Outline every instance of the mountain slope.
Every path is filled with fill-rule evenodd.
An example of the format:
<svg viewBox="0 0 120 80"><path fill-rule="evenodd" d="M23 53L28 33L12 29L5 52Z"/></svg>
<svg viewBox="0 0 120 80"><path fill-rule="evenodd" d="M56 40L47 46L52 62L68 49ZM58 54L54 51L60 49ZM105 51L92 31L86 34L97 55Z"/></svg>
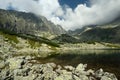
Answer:
<svg viewBox="0 0 120 80"><path fill-rule="evenodd" d="M41 16L37 16L31 13L20 12L14 11L9 11L0 9L0 29L3 30L15 33L30 34L38 36L47 37L49 35L57 35L65 33L65 31L62 27L58 25L54 25L52 22L48 21L45 17Z"/></svg>
<svg viewBox="0 0 120 80"><path fill-rule="evenodd" d="M92 41L105 42L116 43L120 43L120 18L119 18L114 21L110 23L103 25L94 27L90 27L92 28L86 30L84 29L83 31L79 31L78 34L74 35L80 38L80 41L85 41L85 42L90 41L94 42Z"/></svg>
<svg viewBox="0 0 120 80"><path fill-rule="evenodd" d="M67 34L61 34L61 35L56 37L53 39L51 39L59 43L78 43L79 42L78 39L74 38L74 37Z"/></svg>

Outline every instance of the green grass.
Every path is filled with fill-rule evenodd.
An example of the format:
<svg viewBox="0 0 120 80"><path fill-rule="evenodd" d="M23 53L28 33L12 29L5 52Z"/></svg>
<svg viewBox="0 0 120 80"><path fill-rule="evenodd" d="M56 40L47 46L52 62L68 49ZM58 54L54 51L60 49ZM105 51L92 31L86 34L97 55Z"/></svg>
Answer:
<svg viewBox="0 0 120 80"><path fill-rule="evenodd" d="M96 44L95 41L87 41L86 43L90 44L94 44L95 45Z"/></svg>
<svg viewBox="0 0 120 80"><path fill-rule="evenodd" d="M1 31L0 30L0 35L1 35L7 39L8 39L8 41L12 42L19 43L19 41L15 35L11 35L3 32Z"/></svg>
<svg viewBox="0 0 120 80"><path fill-rule="evenodd" d="M0 29L0 34L2 34L5 38L9 38L7 39L12 42L12 41L16 43L20 42L19 41L17 38L17 36L23 38L27 40L29 39L30 41L29 42L32 47L34 46L35 42L44 43L51 46L55 47L59 47L59 44L56 43L46 38L42 37L38 37L34 35L28 34L21 34L13 32L8 30L2 29Z"/></svg>
<svg viewBox="0 0 120 80"><path fill-rule="evenodd" d="M120 45L114 44L107 44L107 46L112 47L119 48L120 50Z"/></svg>
<svg viewBox="0 0 120 80"><path fill-rule="evenodd" d="M33 35L27 34L18 34L18 36L23 38L26 39L28 39L34 41L29 43L33 45L34 43L35 42L44 43L51 46L55 47L59 47L59 44L56 43L51 41L51 40L48 39L43 37L38 37Z"/></svg>
<svg viewBox="0 0 120 80"><path fill-rule="evenodd" d="M31 48L41 47L40 46L42 45L40 43L32 40L28 39L28 43L30 44Z"/></svg>

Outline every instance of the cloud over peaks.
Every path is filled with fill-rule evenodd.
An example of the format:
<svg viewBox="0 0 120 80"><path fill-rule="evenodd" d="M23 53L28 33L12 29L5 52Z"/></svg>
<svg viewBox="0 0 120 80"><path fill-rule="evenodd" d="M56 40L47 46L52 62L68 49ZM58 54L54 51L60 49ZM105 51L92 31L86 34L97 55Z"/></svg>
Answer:
<svg viewBox="0 0 120 80"><path fill-rule="evenodd" d="M107 23L113 20L119 16L120 16L120 8L119 10L120 4L120 0L90 0L90 7L86 6L86 4L78 4L76 8L74 9L71 8L66 5L67 6L61 6L58 0L0 0L0 8L5 9L7 9L10 3L13 8L19 10L17 11L22 11L35 13L35 14L44 16L49 20L50 20L56 24L60 24L63 28L67 30L72 29L80 28L87 25L98 25L102 24Z"/></svg>

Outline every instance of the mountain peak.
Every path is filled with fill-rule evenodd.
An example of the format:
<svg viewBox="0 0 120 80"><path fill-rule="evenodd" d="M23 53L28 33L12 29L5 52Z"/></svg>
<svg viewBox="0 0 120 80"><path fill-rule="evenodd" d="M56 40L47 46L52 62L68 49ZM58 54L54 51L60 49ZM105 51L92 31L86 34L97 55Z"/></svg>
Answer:
<svg viewBox="0 0 120 80"><path fill-rule="evenodd" d="M8 31L17 33L22 34L20 33L24 34L41 35L43 38L45 34L47 38L47 34L50 35L50 34L53 35L59 35L65 33L65 30L60 26L54 24L50 21L48 21L45 17L41 16L36 16L36 15L32 13L20 12L12 10L4 10L0 9L0 29Z"/></svg>

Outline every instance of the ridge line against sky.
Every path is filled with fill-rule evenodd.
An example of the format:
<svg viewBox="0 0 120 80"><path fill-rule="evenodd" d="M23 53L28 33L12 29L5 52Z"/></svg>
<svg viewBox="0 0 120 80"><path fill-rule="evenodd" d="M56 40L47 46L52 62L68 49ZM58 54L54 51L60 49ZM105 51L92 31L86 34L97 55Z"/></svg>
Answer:
<svg viewBox="0 0 120 80"><path fill-rule="evenodd" d="M120 17L120 0L0 0L0 8L3 9L14 9L18 11L31 12L37 15L41 15L46 17L49 20L56 24L57 24L61 25L64 29L68 30L72 30L83 27L83 26L92 25L98 25L110 22L117 18L119 15Z"/></svg>

